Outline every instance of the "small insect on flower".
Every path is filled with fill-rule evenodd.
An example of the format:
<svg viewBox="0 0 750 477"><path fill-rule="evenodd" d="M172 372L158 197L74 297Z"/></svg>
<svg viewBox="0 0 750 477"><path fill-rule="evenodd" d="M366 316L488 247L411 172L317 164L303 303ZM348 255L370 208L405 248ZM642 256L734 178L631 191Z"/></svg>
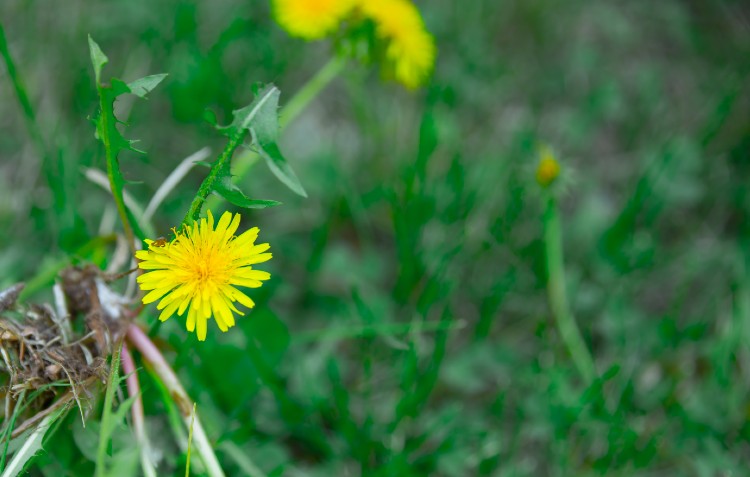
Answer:
<svg viewBox="0 0 750 477"><path fill-rule="evenodd" d="M221 331L226 331L235 324L234 314L244 315L234 306L235 301L249 308L254 306L254 301L236 287L258 288L270 277L270 273L254 269L253 265L267 261L272 258L272 253L265 253L270 247L269 243L255 244L259 231L256 226L237 236L234 235L240 223L240 215L224 212L214 229L214 218L209 210L208 216L181 230L175 230L174 240L159 239L155 241L146 240L149 249L136 252L136 257L140 260L138 267L147 271L137 279L141 289L148 292L141 301L146 304L158 301L157 309L162 310L159 319L164 322L175 313L182 317L187 311L186 329L191 332L196 331L200 342L206 339L208 320L213 317Z"/></svg>
<svg viewBox="0 0 750 477"><path fill-rule="evenodd" d="M150 245L150 246L155 247L164 247L168 243L165 237L162 236L153 241Z"/></svg>

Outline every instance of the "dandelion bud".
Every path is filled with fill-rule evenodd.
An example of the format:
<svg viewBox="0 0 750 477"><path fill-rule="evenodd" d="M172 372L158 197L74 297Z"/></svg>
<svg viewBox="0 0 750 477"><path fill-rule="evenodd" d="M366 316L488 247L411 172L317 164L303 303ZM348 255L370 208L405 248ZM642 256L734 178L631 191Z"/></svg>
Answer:
<svg viewBox="0 0 750 477"><path fill-rule="evenodd" d="M540 153L540 159L536 171L536 182L543 187L548 187L556 180L560 173L560 164L555 158L551 150L547 147L543 147Z"/></svg>

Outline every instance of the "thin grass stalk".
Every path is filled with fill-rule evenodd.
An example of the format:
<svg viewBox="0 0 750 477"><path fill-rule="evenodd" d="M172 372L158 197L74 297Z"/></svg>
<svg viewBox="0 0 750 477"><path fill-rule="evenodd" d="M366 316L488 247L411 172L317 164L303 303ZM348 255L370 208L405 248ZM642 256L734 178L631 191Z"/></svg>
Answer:
<svg viewBox="0 0 750 477"><path fill-rule="evenodd" d="M96 477L104 477L108 474L106 468L107 452L110 439L112 435L113 422L113 410L115 389L119 384L120 347L115 347L115 350L112 354L109 376L105 394L99 439L96 462Z"/></svg>

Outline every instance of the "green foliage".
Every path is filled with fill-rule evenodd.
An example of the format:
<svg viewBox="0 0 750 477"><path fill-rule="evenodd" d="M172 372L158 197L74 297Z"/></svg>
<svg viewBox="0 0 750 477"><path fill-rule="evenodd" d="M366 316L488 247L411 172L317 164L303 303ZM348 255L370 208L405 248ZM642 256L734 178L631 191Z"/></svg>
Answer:
<svg viewBox="0 0 750 477"><path fill-rule="evenodd" d="M127 84L116 78L111 79L111 84L105 86L101 81L101 75L102 69L108 60L96 42L89 36L88 40L92 65L95 73L96 85L100 100L98 113L94 119L97 137L104 145L106 161L107 173L115 202L129 243L133 243L133 229L140 240L146 238L131 212L126 206L123 197L123 189L125 182L120 168L119 157L120 153L124 151L142 152L133 147L134 140L126 140L120 132L117 126L121 122L115 116L114 107L115 101L119 96L129 93L142 98L155 87L165 78L166 74L147 76Z"/></svg>
<svg viewBox="0 0 750 477"><path fill-rule="evenodd" d="M12 458L6 468L4 465L3 477L15 477L22 474L32 460L42 449L43 440L59 419L69 410L64 406L44 417L30 434L24 437L24 441L14 453Z"/></svg>
<svg viewBox="0 0 750 477"><path fill-rule="evenodd" d="M109 451L110 443L118 427L122 425L137 396L131 396L117 406L114 411L114 396L124 378L119 377L121 344L116 344L111 360L109 375L105 392L101 421L96 424L98 428L88 432L90 436L98 436L98 443L94 454L93 449L87 445L85 440L78 444L82 451L91 460L96 460L96 477L134 475L138 463L136 446L132 443L110 455ZM92 449L87 453L86 448ZM121 443L124 436L120 436Z"/></svg>
<svg viewBox="0 0 750 477"><path fill-rule="evenodd" d="M280 92L275 86L269 85L257 89L254 101L246 107L234 111L232 124L217 129L229 137L229 142L222 153L212 165L209 174L200 187L183 223L197 219L203 203L210 193L215 193L238 207L259 209L279 205L278 201L250 199L232 182L231 161L234 152L248 134L251 136L252 146L266 161L273 173L289 188L302 196L307 196L293 170L283 157L276 142L278 134L278 104Z"/></svg>
<svg viewBox="0 0 750 477"><path fill-rule="evenodd" d="M119 155L121 174L145 183L127 190L143 205L183 158L208 145L220 158L225 145L202 116L208 108L226 125L256 80L280 87L280 118L295 117L272 142L291 159L309 200L281 185L256 156L275 164L274 148L256 131L235 127L236 139L220 168L212 162L213 186L212 209L251 206L255 197L271 197L286 206L248 211L241 228L258 225L273 247L272 280L252 296L258 305L230 331L198 345L175 318L164 323L155 339L197 403L209 437L227 475L506 476L688 476L743 475L747 468L750 326L749 61L744 2L506 0L494 2L418 2L440 50L432 85L413 95L381 82L376 72L353 65L328 69L314 99L293 100L331 59L332 44L291 39L272 21L268 2L133 1L55 5L13 0L0 5L9 50L50 159L37 151L11 74L0 79L0 164L0 285L28 280L25 298L42 301L56 271L71 260L108 266L115 246L110 219L116 208L78 174L101 156L83 119L97 108L93 71L80 41L90 31L128 79L155 70L170 72L170 80L131 110L129 94L118 95L114 110L149 155ZM553 146L569 179L557 201L567 302L599 377L586 386L558 330L549 304L543 218L545 201L533 179L539 143ZM28 467L30 475L61 476L93 475L101 425L90 415L82 443L80 417L70 412ZM149 439L160 455L158 475L185 475L188 435L168 393L147 373L140 373ZM154 228L165 231L181 221L208 169L198 168L168 197L154 217ZM111 440L112 454L128 456L133 432L120 425ZM276 109L263 104L273 134ZM45 25L42 36L27 35L28 25ZM148 89L112 81L107 88ZM191 471L200 474L200 459L192 459ZM97 15L69 16L92 7ZM308 105L298 114L286 107Z"/></svg>
<svg viewBox="0 0 750 477"><path fill-rule="evenodd" d="M6 462L8 454L12 431L19 416L24 409L25 399L25 393L21 393L16 400L16 405L11 416L7 416L4 422L2 435L3 449L2 456L0 456L0 469L6 469Z"/></svg>
<svg viewBox="0 0 750 477"><path fill-rule="evenodd" d="M191 415L191 421L189 429L188 440L187 454L186 458L185 473L185 477L189 477L190 473L191 451L192 442L193 438L193 433L195 418L196 405L194 402L193 409Z"/></svg>
<svg viewBox="0 0 750 477"><path fill-rule="evenodd" d="M277 144L279 131L278 106L280 93L277 88L271 86L265 88L258 93L256 102L247 107L235 112L235 119L231 127L245 129L250 133L255 150L264 158L270 169L282 183L301 196L308 197L295 173L282 154Z"/></svg>

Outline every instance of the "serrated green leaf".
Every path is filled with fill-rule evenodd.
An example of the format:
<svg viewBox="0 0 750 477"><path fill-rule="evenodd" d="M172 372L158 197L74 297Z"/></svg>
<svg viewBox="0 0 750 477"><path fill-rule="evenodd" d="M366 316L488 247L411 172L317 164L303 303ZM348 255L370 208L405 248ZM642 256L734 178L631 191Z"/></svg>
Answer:
<svg viewBox="0 0 750 477"><path fill-rule="evenodd" d="M97 85L101 85L101 72L103 67L108 61L108 59L99 46L89 35L88 38L90 53L92 64L94 68L95 73L95 77Z"/></svg>
<svg viewBox="0 0 750 477"><path fill-rule="evenodd" d="M301 195L307 196L299 180L283 157L276 143L279 128L278 121L278 107L280 92L274 85L268 85L260 90L251 104L235 111L232 124L215 128L229 137L229 143L211 166L211 170L202 183L182 223L187 224L199 217L202 206L209 194L216 193L237 206L248 208L264 208L280 204L275 201L250 199L232 182L230 164L233 155L249 132L253 140L254 149L258 150L265 157L272 170L282 182ZM208 117L211 122L212 116Z"/></svg>
<svg viewBox="0 0 750 477"><path fill-rule="evenodd" d="M251 128L250 132L258 153L263 158L270 169L273 173L280 181L294 192L301 196L306 198L307 194L301 183L292 168L283 156L278 146L275 141L266 141L265 143L260 139L258 131L254 128Z"/></svg>
<svg viewBox="0 0 750 477"><path fill-rule="evenodd" d="M168 74L156 74L144 77L127 84L131 93L141 98L143 98L161 82Z"/></svg>
<svg viewBox="0 0 750 477"><path fill-rule="evenodd" d="M251 91L254 96L258 96L263 93L262 92L262 90L268 86L258 80L251 85Z"/></svg>
<svg viewBox="0 0 750 477"><path fill-rule="evenodd" d="M274 85L268 85L255 95L255 98L251 104L233 112L234 119L230 127L240 130L247 130L258 121L258 117L269 117L277 116L278 112L278 104L280 92Z"/></svg>
<svg viewBox="0 0 750 477"><path fill-rule="evenodd" d="M111 86L107 89L110 89L113 100L114 99L123 94L130 93L130 89L127 83L117 78L111 78ZM116 119L117 122L123 124L125 123Z"/></svg>
<svg viewBox="0 0 750 477"><path fill-rule="evenodd" d="M282 203L271 200L266 200L250 199L227 177L220 177L215 184L214 192L221 196L228 201L236 206L246 208L261 209L278 205Z"/></svg>
<svg viewBox="0 0 750 477"><path fill-rule="evenodd" d="M243 132L248 131L258 115L277 114L278 105L279 91L274 85L268 85L260 91L255 93L255 97L251 104L242 108L233 111L233 122L227 126L217 126L217 130L231 137Z"/></svg>
<svg viewBox="0 0 750 477"><path fill-rule="evenodd" d="M249 199L231 180L231 174L230 161L226 160L220 164L216 164L211 167L216 167L216 179L213 183L213 191L224 198L231 203L240 207L261 209L281 204L277 201Z"/></svg>
<svg viewBox="0 0 750 477"><path fill-rule="evenodd" d="M274 85L268 85L258 92L254 101L248 106L234 112L234 119L231 128L250 130L253 143L259 153L265 160L271 170L277 178L294 192L306 198L306 192L295 173L282 154L277 144L279 131L278 110L280 91Z"/></svg>
<svg viewBox="0 0 750 477"><path fill-rule="evenodd" d="M142 231L129 209L125 206L123 198L123 188L126 182L121 172L119 162L119 155L123 150L127 150L143 154L145 153L132 146L136 141L125 139L117 127L117 123L125 124L114 115L114 103L120 95L128 93L143 97L163 80L166 75L152 75L134 81L128 84L117 78L113 78L108 86L101 84L101 68L108 60L94 40L89 37L89 42L92 62L97 80L97 88L100 99L100 108L94 120L96 131L96 136L104 145L108 176L112 193L125 229L126 236L130 238L134 233L141 239L145 238Z"/></svg>

